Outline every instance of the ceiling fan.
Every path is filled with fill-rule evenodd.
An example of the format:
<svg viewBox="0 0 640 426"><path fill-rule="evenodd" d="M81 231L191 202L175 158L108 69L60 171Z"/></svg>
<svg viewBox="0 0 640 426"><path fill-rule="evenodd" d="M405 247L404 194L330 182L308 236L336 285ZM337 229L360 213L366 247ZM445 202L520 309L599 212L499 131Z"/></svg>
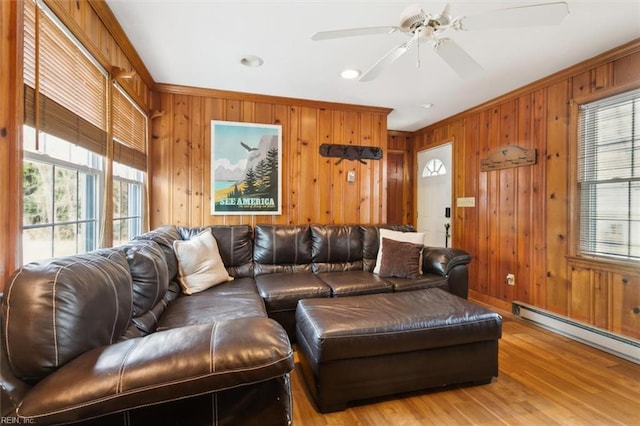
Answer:
<svg viewBox="0 0 640 426"><path fill-rule="evenodd" d="M462 78L472 77L483 70L477 62L453 40L440 35L449 30L477 30L511 28L518 27L559 25L569 12L566 2L549 3L495 10L475 16L452 18L448 4L438 16L427 13L417 5L412 5L403 12L399 26L389 26L367 27L317 32L310 38L315 41L358 36L402 32L411 36L410 40L395 47L388 52L370 68L360 76L359 80L364 82L373 80L384 71L384 69L404 54L413 46L425 42L431 43L436 53Z"/></svg>

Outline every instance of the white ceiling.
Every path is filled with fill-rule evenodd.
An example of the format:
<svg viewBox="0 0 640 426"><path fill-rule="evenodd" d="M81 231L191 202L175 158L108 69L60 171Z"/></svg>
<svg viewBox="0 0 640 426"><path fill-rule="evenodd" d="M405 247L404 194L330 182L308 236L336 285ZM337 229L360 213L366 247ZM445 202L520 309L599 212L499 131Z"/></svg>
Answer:
<svg viewBox="0 0 640 426"><path fill-rule="evenodd" d="M348 67L365 71L392 48L410 39L406 34L399 33L354 37L335 40L311 41L314 32L347 28L399 25L402 12L416 1L382 0L369 1L217 0L106 0L150 72L155 82L313 100L394 108L388 118L388 129L414 131L632 40L640 36L640 1L566 1L570 13L559 26L469 31L447 31L446 36L453 39L483 66L484 73L464 81L436 55L429 44L414 47L371 82L347 81L339 78L339 72ZM450 0L452 17L478 15L494 9L544 3L549 1L464 1ZM263 67L253 68L242 66L239 60L246 55L257 55L264 59ZM427 12L436 15L442 11L447 2L422 1L418 4ZM420 106L428 102L435 104L429 110ZM419 49L421 66L416 68Z"/></svg>

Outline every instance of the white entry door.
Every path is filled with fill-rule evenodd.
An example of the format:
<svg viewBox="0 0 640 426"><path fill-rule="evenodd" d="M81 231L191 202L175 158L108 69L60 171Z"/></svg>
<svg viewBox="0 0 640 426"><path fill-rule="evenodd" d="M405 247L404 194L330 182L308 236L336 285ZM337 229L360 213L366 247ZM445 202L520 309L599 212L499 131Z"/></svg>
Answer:
<svg viewBox="0 0 640 426"><path fill-rule="evenodd" d="M438 147L418 152L417 157L417 230L425 234L425 245L444 247L446 238L446 224L451 224L450 217L446 217L448 211L451 215L452 185L452 147L451 142ZM448 238L448 247L452 246L451 238ZM451 228L448 233L451 234Z"/></svg>

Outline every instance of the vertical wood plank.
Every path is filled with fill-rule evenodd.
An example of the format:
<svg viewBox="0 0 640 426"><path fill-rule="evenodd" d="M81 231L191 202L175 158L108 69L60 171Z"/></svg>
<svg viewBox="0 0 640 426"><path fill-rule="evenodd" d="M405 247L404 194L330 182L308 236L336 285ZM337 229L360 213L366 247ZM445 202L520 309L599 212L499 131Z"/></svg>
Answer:
<svg viewBox="0 0 640 426"><path fill-rule="evenodd" d="M151 184L150 208L151 212L150 223L151 228L166 224L173 224L173 176L172 172L173 168L173 145L171 138L173 126L174 104L173 94L163 94L160 101L161 109L165 111L165 114L153 120L153 130L150 148L151 156L153 164L154 175Z"/></svg>
<svg viewBox="0 0 640 426"><path fill-rule="evenodd" d="M4 106L0 110L0 189L0 202L6 209L0 217L0 259L0 293L3 289L6 281L13 272L22 262L21 228L22 222L22 159L23 87L22 77L23 59L23 1L2 1L0 5L0 91L3 95Z"/></svg>
<svg viewBox="0 0 640 426"><path fill-rule="evenodd" d="M347 186L352 184L346 182L347 176L347 167L350 166L343 161L337 164L338 159L334 158L326 159L326 163L329 164L332 170L332 193L336 195L332 201L333 218L332 223L345 223L345 201ZM332 134L338 138L335 143L344 143L344 111L332 110Z"/></svg>
<svg viewBox="0 0 640 426"><path fill-rule="evenodd" d="M489 174L484 172L479 173L476 207L478 211L478 248L477 255L478 267L477 282L470 287L481 294L489 295L489 257L491 241L490 242L489 211L489 197L491 193L489 186ZM481 158L486 158L489 154L490 148L489 133L489 129L491 125L490 115L490 111L485 111L479 115L481 124L479 135Z"/></svg>
<svg viewBox="0 0 640 426"><path fill-rule="evenodd" d="M282 128L282 153L281 155L282 161L280 165L282 182L281 194L282 196L282 214L274 217L271 221L276 224L292 224L291 207L295 201L291 194L291 190L295 183L292 173L292 167L294 155L292 147L292 140L289 132L290 126L290 108L286 105L277 104L272 106L274 113L274 124L279 124Z"/></svg>
<svg viewBox="0 0 640 426"><path fill-rule="evenodd" d="M493 298L497 298L499 289L504 283L504 277L501 272L500 247L502 243L499 233L500 220L499 209L499 203L501 199L501 190L499 177L501 171L494 171L484 172L487 176L487 196L488 201L485 213L488 219L487 239L488 243L487 249L488 253L487 266L488 271L487 282L487 294ZM500 110L498 106L489 111L488 116L489 123L488 134L489 151L498 147L501 140L500 135Z"/></svg>
<svg viewBox="0 0 640 426"><path fill-rule="evenodd" d="M318 180L318 168L317 164L318 150L317 134L318 136L317 110L312 108L300 107L300 135L298 141L298 148L300 151L300 160L301 164L300 177L300 194L303 200L302 205L300 205L301 219L303 223L317 223L320 219L320 208L319 204L320 194L320 186Z"/></svg>
<svg viewBox="0 0 640 426"><path fill-rule="evenodd" d="M206 128L203 118L203 99L200 97L195 97L189 104L189 117L191 118L189 147L190 145L191 149L190 184L188 192L191 198L191 207L189 223L195 226L202 226L204 223L204 214L210 210L204 198L204 169L206 168L207 158L204 154L206 142L205 136Z"/></svg>
<svg viewBox="0 0 640 426"><path fill-rule="evenodd" d="M172 158L173 162L173 223L177 225L186 226L190 224L191 199L190 192L190 172L192 164L192 158L190 132L190 120L188 103L190 103L190 99L182 95L174 96L173 127L173 154Z"/></svg>
<svg viewBox="0 0 640 426"><path fill-rule="evenodd" d="M475 114L465 120L465 131L462 138L457 136L454 143L459 146L464 146L464 154L454 166L457 175L462 175L461 186L456 192L456 197L473 197L477 200L475 207L467 208L455 208L456 215L461 218L459 222L457 236L454 242L456 247L465 247L474 259L469 266L470 281L474 283L474 290L480 291L477 285L480 280L480 273L481 267L479 263L480 244L481 236L479 231L480 221L480 185L480 180L482 175L486 176L486 173L480 173L480 150L482 133L481 114Z"/></svg>
<svg viewBox="0 0 640 426"><path fill-rule="evenodd" d="M611 282L612 288L613 322L612 327L613 331L638 339L640 338L640 275L634 275L627 273L613 273Z"/></svg>
<svg viewBox="0 0 640 426"><path fill-rule="evenodd" d="M532 210L533 203L532 178L535 165L531 166L516 168L516 192L517 196L516 205L517 216L515 217L516 241L516 283L513 298L530 304L530 296L534 279L532 271L533 253L533 234L532 227L533 223ZM517 144L526 149L535 149L534 141L532 141L532 95L525 95L518 98Z"/></svg>
<svg viewBox="0 0 640 426"><path fill-rule="evenodd" d="M516 249L517 245L516 216L518 178L517 167L500 170L499 176L500 196L498 209L499 213L499 228L497 233L499 237L499 259L503 269L498 271L499 285L496 297L505 301L513 300L514 288L506 284L506 274L516 274L517 256ZM518 144L517 134L518 114L518 99L513 100L500 106L501 132L501 146Z"/></svg>
<svg viewBox="0 0 640 426"><path fill-rule="evenodd" d="M334 203L340 198L336 196L333 179L333 164L332 159L318 156L318 177L319 187L323 195L318 199L319 218L319 222L328 224L333 222ZM332 131L331 127L332 123L332 111L325 109L320 109L318 119L318 147L325 143L331 143L331 139Z"/></svg>
<svg viewBox="0 0 640 426"><path fill-rule="evenodd" d="M345 172L342 178L346 181L346 173L350 170L356 173L356 183L345 183L343 201L344 208L343 215L343 222L348 223L357 223L360 212L360 182L363 178L359 166L356 162L344 160L341 164L344 168ZM344 121L343 132L343 138L344 144L354 144L354 138L357 126L357 118L354 112L350 111L345 111L343 117Z"/></svg>
<svg viewBox="0 0 640 426"><path fill-rule="evenodd" d="M541 89L533 93L532 118L532 129L531 133L532 143L532 148L536 147L538 161L536 165L532 167L531 188L532 201L531 214L528 219L531 224L533 249L533 257L532 261L533 273L532 293L529 303L546 308L546 283L547 279L546 270L546 208L546 145L547 141L546 101L546 90Z"/></svg>
<svg viewBox="0 0 640 426"><path fill-rule="evenodd" d="M569 92L569 82L563 81L547 88L547 108L546 191L547 206L546 217L547 272L547 281L546 292L548 309L561 314L567 314L568 306L568 292L569 288L568 267L564 257L568 252L568 204L569 190L565 171L569 160L568 133L568 124L569 110L568 106Z"/></svg>
<svg viewBox="0 0 640 426"><path fill-rule="evenodd" d="M568 314L573 318L588 323L592 323L593 292L594 280L594 274L592 270L584 269L580 269L572 267L570 278L570 288L569 292L570 302L568 310Z"/></svg>

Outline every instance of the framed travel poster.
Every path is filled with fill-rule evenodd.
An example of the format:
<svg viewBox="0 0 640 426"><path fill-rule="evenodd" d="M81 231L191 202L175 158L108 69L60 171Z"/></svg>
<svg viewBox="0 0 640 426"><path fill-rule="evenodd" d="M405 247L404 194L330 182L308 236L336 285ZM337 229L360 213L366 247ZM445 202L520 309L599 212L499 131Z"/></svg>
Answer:
<svg viewBox="0 0 640 426"><path fill-rule="evenodd" d="M211 125L211 215L281 215L281 184L282 130L280 125L246 123L212 120Z"/></svg>

